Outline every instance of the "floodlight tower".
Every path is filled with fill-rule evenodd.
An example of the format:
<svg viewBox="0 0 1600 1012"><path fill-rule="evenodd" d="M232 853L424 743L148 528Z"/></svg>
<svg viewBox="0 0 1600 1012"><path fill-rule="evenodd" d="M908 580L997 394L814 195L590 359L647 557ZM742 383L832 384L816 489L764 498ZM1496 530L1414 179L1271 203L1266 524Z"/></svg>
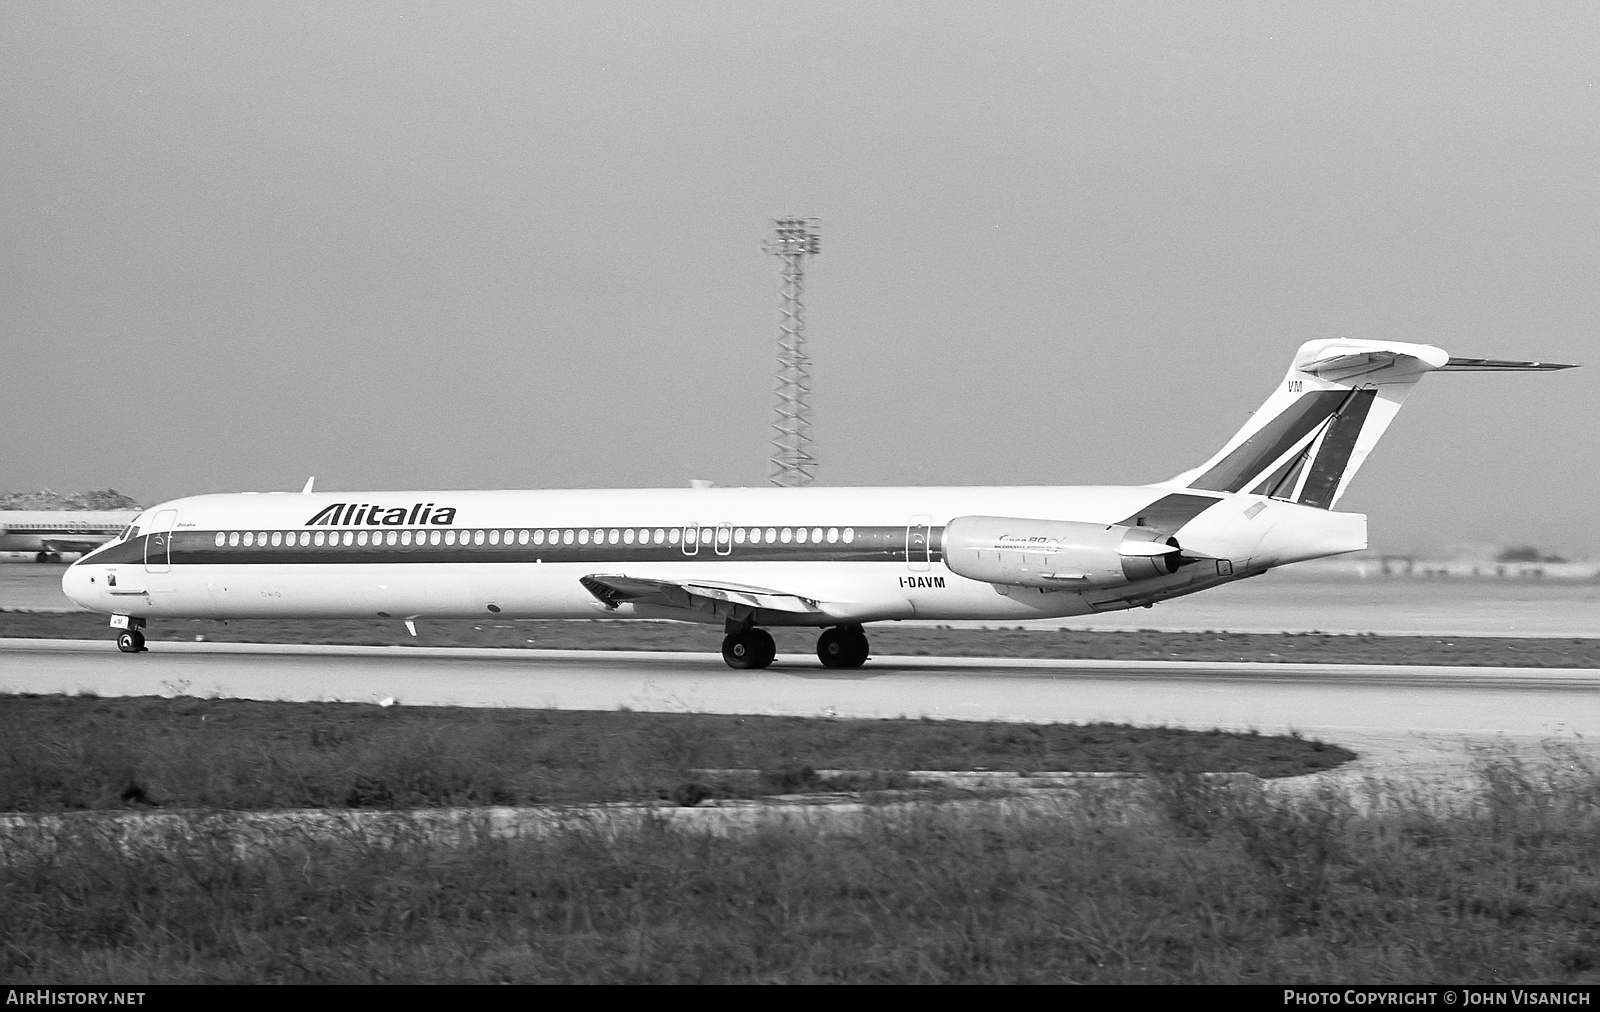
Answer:
<svg viewBox="0 0 1600 1012"><path fill-rule="evenodd" d="M780 327L770 480L773 485L794 487L810 484L817 461L810 455L811 429L809 359L805 351L802 300L805 257L820 254L819 222L816 218L774 218L773 230L764 246L765 251L780 258Z"/></svg>

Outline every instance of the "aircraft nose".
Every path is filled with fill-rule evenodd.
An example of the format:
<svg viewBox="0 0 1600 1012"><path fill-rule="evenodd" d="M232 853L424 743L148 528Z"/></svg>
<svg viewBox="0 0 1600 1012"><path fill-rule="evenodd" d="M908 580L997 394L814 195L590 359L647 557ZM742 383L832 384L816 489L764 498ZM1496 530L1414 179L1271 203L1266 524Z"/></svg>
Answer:
<svg viewBox="0 0 1600 1012"><path fill-rule="evenodd" d="M93 608L91 590L98 585L90 582L90 573L80 562L73 562L62 575L62 588L64 595L75 603L85 607Z"/></svg>

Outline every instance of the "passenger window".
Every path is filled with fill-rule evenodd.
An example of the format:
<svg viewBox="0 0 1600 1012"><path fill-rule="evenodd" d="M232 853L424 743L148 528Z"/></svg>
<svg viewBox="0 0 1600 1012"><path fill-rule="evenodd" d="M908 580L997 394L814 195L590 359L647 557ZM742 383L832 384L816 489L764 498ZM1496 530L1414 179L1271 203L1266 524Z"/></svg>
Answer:
<svg viewBox="0 0 1600 1012"><path fill-rule="evenodd" d="M574 542L574 532L570 529L564 529L562 535L562 540L563 544L570 545Z"/></svg>
<svg viewBox="0 0 1600 1012"><path fill-rule="evenodd" d="M320 531L315 533L314 538L314 545L320 547L324 545L325 541L325 533Z"/></svg>
<svg viewBox="0 0 1600 1012"><path fill-rule="evenodd" d="M827 532L827 541L831 544L837 542L839 534L838 528L829 528Z"/></svg>
<svg viewBox="0 0 1600 1012"><path fill-rule="evenodd" d="M275 532L272 533L271 544L275 547L280 546L282 542L282 532Z"/></svg>
<svg viewBox="0 0 1600 1012"><path fill-rule="evenodd" d="M484 544L485 540L485 531L481 530L476 530L473 534L473 543L475 546Z"/></svg>
<svg viewBox="0 0 1600 1012"><path fill-rule="evenodd" d="M807 540L807 531L803 528L796 529L796 544L804 544Z"/></svg>
<svg viewBox="0 0 1600 1012"><path fill-rule="evenodd" d="M533 532L533 543L536 545L542 545L545 540L545 532L542 530L537 530Z"/></svg>
<svg viewBox="0 0 1600 1012"><path fill-rule="evenodd" d="M665 531L659 528L654 530L653 541L656 544L662 544L665 538Z"/></svg>
<svg viewBox="0 0 1600 1012"><path fill-rule="evenodd" d="M234 547L238 545L240 540L239 532L230 532L228 538L229 547Z"/></svg>
<svg viewBox="0 0 1600 1012"><path fill-rule="evenodd" d="M407 546L411 545L412 533L409 529L401 533L401 544Z"/></svg>
<svg viewBox="0 0 1600 1012"><path fill-rule="evenodd" d="M388 531L385 540L387 546L396 546L398 539L398 532L394 531Z"/></svg>
<svg viewBox="0 0 1600 1012"><path fill-rule="evenodd" d="M517 540L519 545L526 545L529 541L529 532L526 530L519 530L518 533Z"/></svg>
<svg viewBox="0 0 1600 1012"><path fill-rule="evenodd" d="M226 535L222 532L218 532L215 537L215 545L218 547L223 547L226 542Z"/></svg>
<svg viewBox="0 0 1600 1012"><path fill-rule="evenodd" d="M767 528L765 535L765 542L769 544L776 543L778 536L775 528Z"/></svg>
<svg viewBox="0 0 1600 1012"><path fill-rule="evenodd" d="M713 537L713 531L709 528L701 528L699 534L699 540L701 544L709 545Z"/></svg>
<svg viewBox="0 0 1600 1012"><path fill-rule="evenodd" d="M813 528L811 532L811 539L812 543L820 543L822 539L822 528Z"/></svg>
<svg viewBox="0 0 1600 1012"><path fill-rule="evenodd" d="M441 541L441 532L437 530L433 530L429 532L429 544L435 546L439 545Z"/></svg>
<svg viewBox="0 0 1600 1012"><path fill-rule="evenodd" d="M364 548L368 542L368 532L363 530L358 533L357 538L357 545Z"/></svg>
<svg viewBox="0 0 1600 1012"><path fill-rule="evenodd" d="M500 540L500 531L496 530L488 532L488 543L491 545L498 545Z"/></svg>
<svg viewBox="0 0 1600 1012"><path fill-rule="evenodd" d="M448 530L444 532L444 543L448 546L453 546L456 542L456 532L453 530Z"/></svg>
<svg viewBox="0 0 1600 1012"><path fill-rule="evenodd" d="M781 542L786 544L790 542L792 538L792 533L790 528L785 528L781 530L780 538Z"/></svg>
<svg viewBox="0 0 1600 1012"><path fill-rule="evenodd" d="M578 532L578 543L581 545L587 545L589 538L589 529L584 529Z"/></svg>
<svg viewBox="0 0 1600 1012"><path fill-rule="evenodd" d="M745 542L746 532L744 528L739 528L734 533L734 544L742 544Z"/></svg>
<svg viewBox="0 0 1600 1012"><path fill-rule="evenodd" d="M607 540L609 544L617 544L620 537L620 533L618 529L611 529L608 533Z"/></svg>
<svg viewBox="0 0 1600 1012"><path fill-rule="evenodd" d="M602 543L604 539L604 534L603 530L597 529L593 531L593 538L595 543L598 544Z"/></svg>
<svg viewBox="0 0 1600 1012"><path fill-rule="evenodd" d="M855 537L854 529L848 527L844 529L843 536L844 543L848 544L853 542Z"/></svg>
<svg viewBox="0 0 1600 1012"><path fill-rule="evenodd" d="M679 532L677 528L674 528L667 532L667 539L669 543L674 545L678 544Z"/></svg>
<svg viewBox="0 0 1600 1012"><path fill-rule="evenodd" d="M253 546L254 542L254 536L253 532L245 532L243 536L243 542L244 546L249 547Z"/></svg>

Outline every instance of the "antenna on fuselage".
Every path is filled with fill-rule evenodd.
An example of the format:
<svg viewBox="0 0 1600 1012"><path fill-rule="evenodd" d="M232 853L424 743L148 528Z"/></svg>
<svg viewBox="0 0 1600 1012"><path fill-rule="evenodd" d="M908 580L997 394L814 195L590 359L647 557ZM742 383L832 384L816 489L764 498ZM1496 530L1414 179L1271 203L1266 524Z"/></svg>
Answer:
<svg viewBox="0 0 1600 1012"><path fill-rule="evenodd" d="M315 476L310 476L302 490L301 489L302 494L312 493L315 480Z"/></svg>

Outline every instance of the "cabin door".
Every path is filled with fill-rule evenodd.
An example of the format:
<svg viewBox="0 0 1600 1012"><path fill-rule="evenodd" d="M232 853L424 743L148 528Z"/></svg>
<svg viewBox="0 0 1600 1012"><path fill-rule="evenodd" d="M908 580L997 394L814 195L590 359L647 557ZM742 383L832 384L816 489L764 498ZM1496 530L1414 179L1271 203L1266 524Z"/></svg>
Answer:
<svg viewBox="0 0 1600 1012"><path fill-rule="evenodd" d="M170 548L176 516L176 510L162 510L155 515L145 542L145 568L147 573L158 574L168 573L170 569Z"/></svg>

